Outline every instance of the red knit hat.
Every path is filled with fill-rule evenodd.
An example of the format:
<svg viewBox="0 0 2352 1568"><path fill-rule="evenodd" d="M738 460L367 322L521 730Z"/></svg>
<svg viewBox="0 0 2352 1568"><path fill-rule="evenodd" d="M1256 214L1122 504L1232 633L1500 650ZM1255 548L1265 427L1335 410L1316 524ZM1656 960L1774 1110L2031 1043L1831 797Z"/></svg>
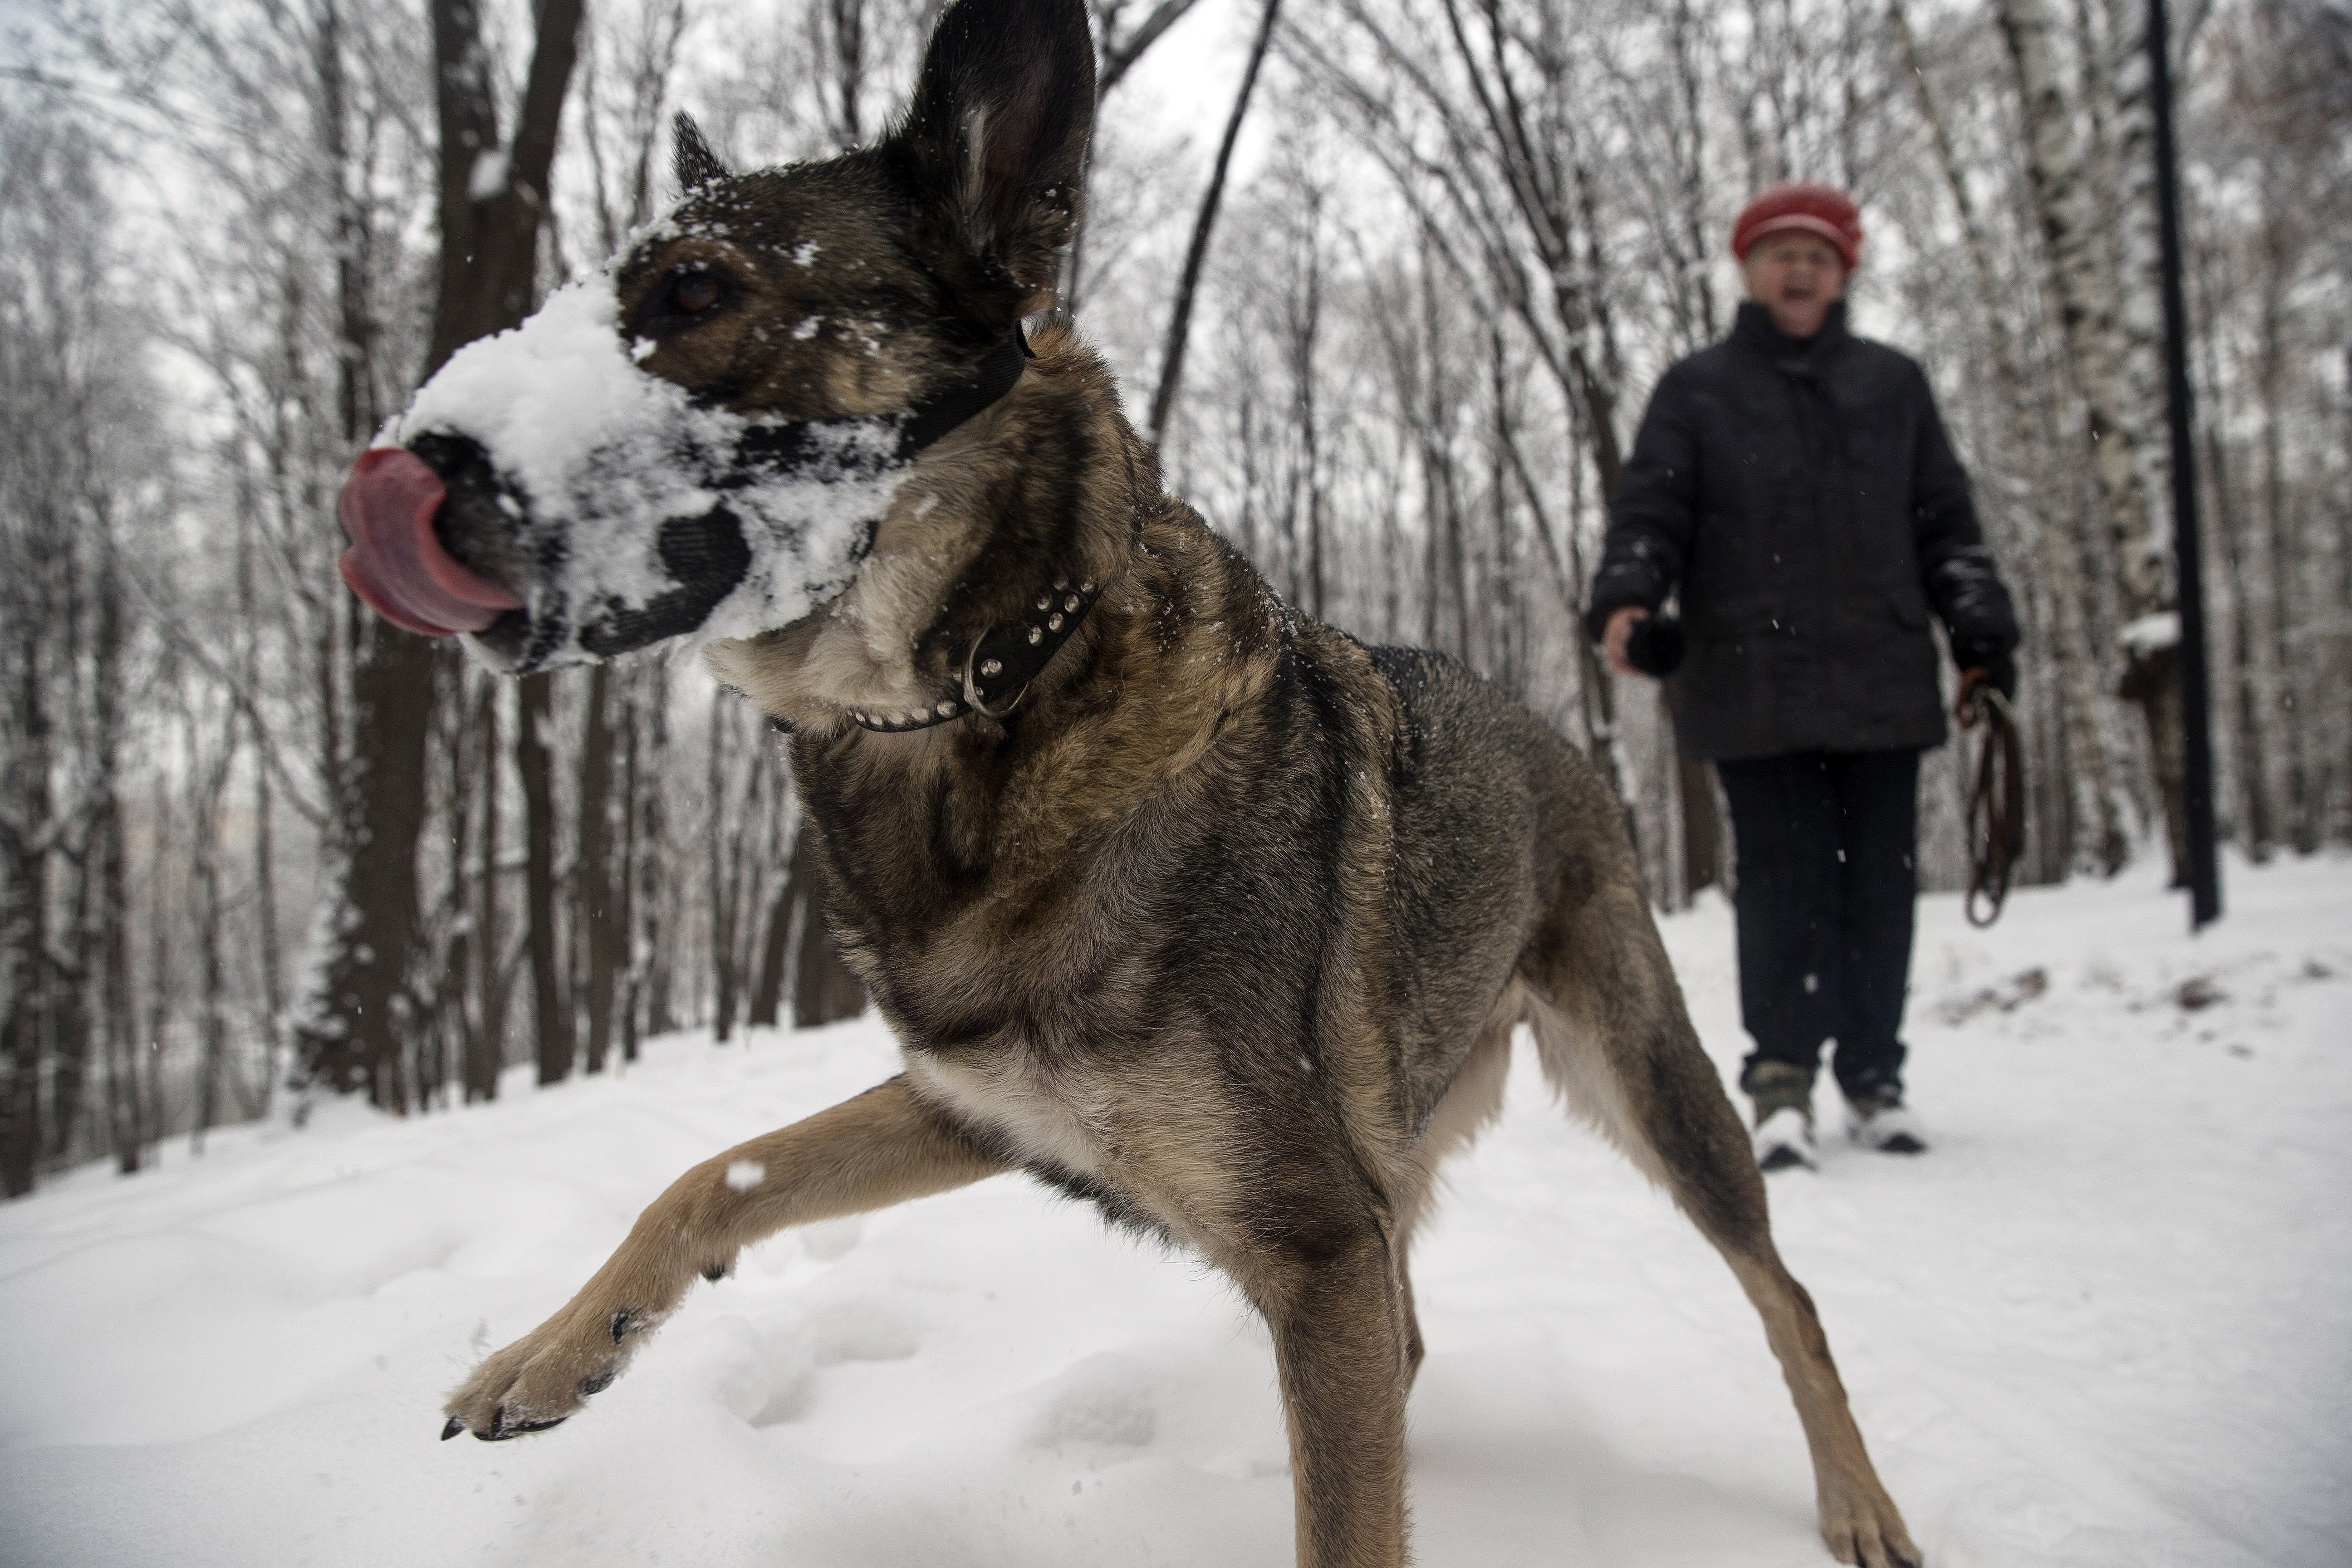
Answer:
<svg viewBox="0 0 2352 1568"><path fill-rule="evenodd" d="M1857 266L1863 233L1858 209L1847 194L1833 187L1806 182L1775 185L1758 195L1740 212L1732 231L1731 247L1736 258L1743 260L1755 244L1768 234L1799 229L1819 235L1838 250L1849 272Z"/></svg>

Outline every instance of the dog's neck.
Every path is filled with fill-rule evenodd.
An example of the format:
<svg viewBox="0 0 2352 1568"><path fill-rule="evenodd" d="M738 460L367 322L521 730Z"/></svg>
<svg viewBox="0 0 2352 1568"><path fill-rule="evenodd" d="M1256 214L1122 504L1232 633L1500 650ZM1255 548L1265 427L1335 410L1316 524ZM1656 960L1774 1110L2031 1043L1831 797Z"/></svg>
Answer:
<svg viewBox="0 0 2352 1568"><path fill-rule="evenodd" d="M782 728L839 723L882 733L950 726L974 714L1003 720L1023 704L1079 631L1097 621L1097 602L1127 571L1133 542L1025 523L1058 511L1057 483L1093 491L1093 516L1127 514L1130 530L1157 485L1157 467L1117 416L1116 395L1098 362L1063 329L1038 341L1034 374L1019 374L989 404L976 401L989 387L976 375L970 410L922 466L899 496L855 584L826 609L793 626L750 639L712 644L704 660L721 681L741 691ZM1081 420L1108 440L1090 447L1083 473L1068 468L1067 431ZM1131 507L1119 509L1104 489L1133 491ZM996 530L1013 518L1010 539Z"/></svg>
<svg viewBox="0 0 2352 1568"><path fill-rule="evenodd" d="M845 716L866 731L901 732L944 725L975 713L1002 721L1021 706L1032 684L1084 624L1108 583L1078 560L1048 558L1034 564L1035 577L1009 606L1001 590L1002 581L982 562L968 568L999 583L1001 591L986 595L994 606L985 616L947 607L971 603L965 590L979 582L969 575L940 594L939 617L912 637L918 668L934 672L878 700L853 700L840 705ZM982 366L972 393L977 401L958 424L1010 390L1034 353L1015 326L1019 358ZM935 438L953 426L944 422L950 405L923 433ZM1012 374L1001 383L991 380L1009 364Z"/></svg>
<svg viewBox="0 0 2352 1568"><path fill-rule="evenodd" d="M909 458L1003 397L1018 382L1029 359L1035 357L1017 320L1011 332L981 362L971 379L940 392L910 410L899 437L899 454Z"/></svg>
<svg viewBox="0 0 2352 1568"><path fill-rule="evenodd" d="M876 731L898 732L945 723L974 711L1001 719L1020 706L1030 684L1079 626L1100 591L1093 579L1058 576L1026 601L1022 617L992 625L971 639L959 669L945 688L915 703L853 709L848 715L860 726ZM982 363L973 379L920 405L910 416L901 438L901 452L911 457L1007 395L1034 354L1017 321L1011 334Z"/></svg>

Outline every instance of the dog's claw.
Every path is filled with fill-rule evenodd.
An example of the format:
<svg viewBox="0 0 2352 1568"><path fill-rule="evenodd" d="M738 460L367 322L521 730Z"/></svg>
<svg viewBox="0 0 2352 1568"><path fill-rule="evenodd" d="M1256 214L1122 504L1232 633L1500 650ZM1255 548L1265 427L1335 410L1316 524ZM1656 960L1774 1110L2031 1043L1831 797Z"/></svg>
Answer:
<svg viewBox="0 0 2352 1568"><path fill-rule="evenodd" d="M483 1441L504 1441L526 1434L548 1429L562 1425L568 1416L509 1424L504 1405L493 1412L488 1430L474 1433L478 1439Z"/></svg>
<svg viewBox="0 0 2352 1568"><path fill-rule="evenodd" d="M613 1342L617 1345L622 1342L623 1339L630 1325L631 1314L627 1310L614 1312L610 1323L610 1331Z"/></svg>
<svg viewBox="0 0 2352 1568"><path fill-rule="evenodd" d="M440 1434L440 1440L445 1442L451 1439L465 1430L465 1424L461 1418L453 1416L448 1419Z"/></svg>

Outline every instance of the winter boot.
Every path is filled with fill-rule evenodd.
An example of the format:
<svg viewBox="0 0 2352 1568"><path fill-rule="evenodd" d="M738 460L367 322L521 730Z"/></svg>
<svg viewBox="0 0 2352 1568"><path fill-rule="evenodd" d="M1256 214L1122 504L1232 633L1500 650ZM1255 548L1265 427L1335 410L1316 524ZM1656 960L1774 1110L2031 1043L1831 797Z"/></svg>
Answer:
<svg viewBox="0 0 2352 1568"><path fill-rule="evenodd" d="M1811 1169L1816 1165L1811 1108L1813 1076L1799 1067L1777 1060L1755 1063L1744 1076L1743 1087L1753 1100L1756 1121L1753 1146L1759 1167L1767 1173L1796 1166Z"/></svg>
<svg viewBox="0 0 2352 1568"><path fill-rule="evenodd" d="M1915 1154L1925 1152L1928 1146L1917 1119L1903 1105L1900 1089L1884 1089L1864 1099L1847 1100L1848 1130L1853 1140L1864 1147L1886 1153Z"/></svg>

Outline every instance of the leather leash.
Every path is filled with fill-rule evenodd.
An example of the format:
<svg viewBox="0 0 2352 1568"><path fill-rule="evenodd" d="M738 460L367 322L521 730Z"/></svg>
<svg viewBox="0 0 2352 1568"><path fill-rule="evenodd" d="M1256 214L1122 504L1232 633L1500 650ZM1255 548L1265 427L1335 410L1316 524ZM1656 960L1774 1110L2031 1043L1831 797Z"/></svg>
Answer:
<svg viewBox="0 0 2352 1568"><path fill-rule="evenodd" d="M2024 782L2021 745L2011 706L1980 669L1965 674L1955 718L1963 730L1983 725L1984 732L1966 814L1971 873L1963 911L1972 926L1987 928L1997 920L2010 888L2012 868L2022 854L2024 832Z"/></svg>

